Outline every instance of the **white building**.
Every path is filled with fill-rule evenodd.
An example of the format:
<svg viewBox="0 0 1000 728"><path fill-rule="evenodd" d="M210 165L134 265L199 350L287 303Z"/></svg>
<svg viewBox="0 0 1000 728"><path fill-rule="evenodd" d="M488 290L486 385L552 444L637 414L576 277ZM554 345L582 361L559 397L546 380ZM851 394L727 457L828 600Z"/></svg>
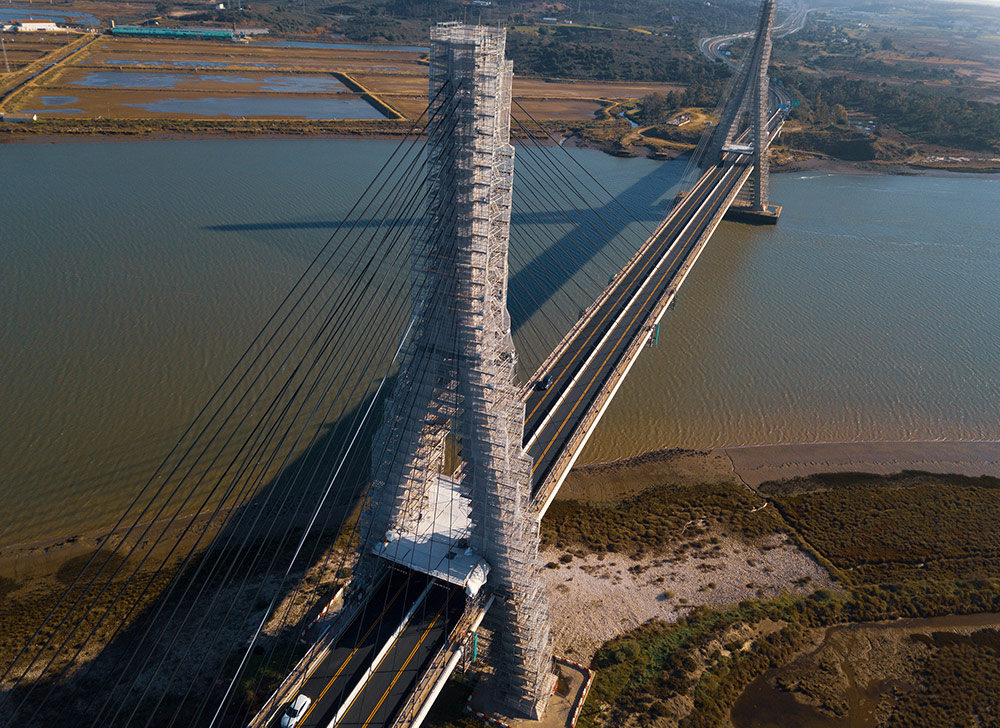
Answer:
<svg viewBox="0 0 1000 728"><path fill-rule="evenodd" d="M47 20L26 19L24 20L14 20L14 29L18 32L51 32L60 30L55 21Z"/></svg>

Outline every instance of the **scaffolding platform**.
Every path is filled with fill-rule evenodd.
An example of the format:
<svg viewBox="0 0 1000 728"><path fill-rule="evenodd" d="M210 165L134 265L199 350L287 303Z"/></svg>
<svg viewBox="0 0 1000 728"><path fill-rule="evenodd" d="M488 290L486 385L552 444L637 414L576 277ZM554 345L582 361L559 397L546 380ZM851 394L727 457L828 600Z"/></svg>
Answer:
<svg viewBox="0 0 1000 728"><path fill-rule="evenodd" d="M464 587L471 597L478 592L489 572L489 565L480 555L473 552L468 546L472 526L470 517L471 503L460 491L460 479L438 474L434 486L429 493L425 511L412 529L389 532L384 540L371 550L374 554L411 570L426 574L446 582Z"/></svg>
<svg viewBox="0 0 1000 728"><path fill-rule="evenodd" d="M733 142L729 142L723 145L722 150L724 152L730 152L745 155L752 155L754 152L754 148L752 145Z"/></svg>

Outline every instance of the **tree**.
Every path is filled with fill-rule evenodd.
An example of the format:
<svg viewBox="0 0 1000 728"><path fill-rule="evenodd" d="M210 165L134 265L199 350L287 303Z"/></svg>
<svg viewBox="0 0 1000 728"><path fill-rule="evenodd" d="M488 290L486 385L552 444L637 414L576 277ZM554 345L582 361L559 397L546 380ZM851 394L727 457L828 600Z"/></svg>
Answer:
<svg viewBox="0 0 1000 728"><path fill-rule="evenodd" d="M813 114L815 123L824 126L830 123L830 106L819 96L817 96L817 100L815 105Z"/></svg>
<svg viewBox="0 0 1000 728"><path fill-rule="evenodd" d="M658 92L642 97L641 102L642 106L640 117L643 122L649 124L660 122L675 106L667 95Z"/></svg>
<svg viewBox="0 0 1000 728"><path fill-rule="evenodd" d="M841 125L847 125L848 121L848 114L846 109L843 105L838 103L833 106L831 111L832 121L834 124Z"/></svg>

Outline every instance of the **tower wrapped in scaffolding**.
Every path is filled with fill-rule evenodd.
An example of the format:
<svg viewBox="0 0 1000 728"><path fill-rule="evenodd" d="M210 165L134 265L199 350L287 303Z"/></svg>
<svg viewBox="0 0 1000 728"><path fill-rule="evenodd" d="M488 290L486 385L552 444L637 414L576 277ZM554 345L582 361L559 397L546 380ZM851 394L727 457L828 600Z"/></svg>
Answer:
<svg viewBox="0 0 1000 728"><path fill-rule="evenodd" d="M505 30L443 22L432 29L427 144L427 218L413 259L415 324L373 453L372 495L361 525L368 552L457 583L468 577L457 562L478 559L488 573L486 584L493 594L496 631L493 641L494 676L488 684L494 706L508 714L537 717L543 710L552 686L548 611L539 572L537 520L529 516L531 462L522 449L524 409L515 380L516 359L507 304L509 232L515 152L509 141L512 65L505 57ZM439 545L447 551L447 565L435 550Z"/></svg>

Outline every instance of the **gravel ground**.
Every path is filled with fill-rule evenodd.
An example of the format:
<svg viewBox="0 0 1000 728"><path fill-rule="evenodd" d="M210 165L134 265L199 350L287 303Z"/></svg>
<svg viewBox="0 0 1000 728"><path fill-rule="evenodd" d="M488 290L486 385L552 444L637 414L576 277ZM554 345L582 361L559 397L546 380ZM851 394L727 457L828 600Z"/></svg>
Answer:
<svg viewBox="0 0 1000 728"><path fill-rule="evenodd" d="M717 541L678 556L656 556L635 560L619 554L590 554L584 557L574 557L570 563L560 563L563 552L552 550L541 552L542 562L557 562L560 567L542 569L547 581L555 652L586 663L603 643L654 618L673 621L699 605L720 608L746 600L772 597L782 592L811 593L814 589L833 586L827 572L796 546L778 535L755 546L735 538L718 534Z"/></svg>

